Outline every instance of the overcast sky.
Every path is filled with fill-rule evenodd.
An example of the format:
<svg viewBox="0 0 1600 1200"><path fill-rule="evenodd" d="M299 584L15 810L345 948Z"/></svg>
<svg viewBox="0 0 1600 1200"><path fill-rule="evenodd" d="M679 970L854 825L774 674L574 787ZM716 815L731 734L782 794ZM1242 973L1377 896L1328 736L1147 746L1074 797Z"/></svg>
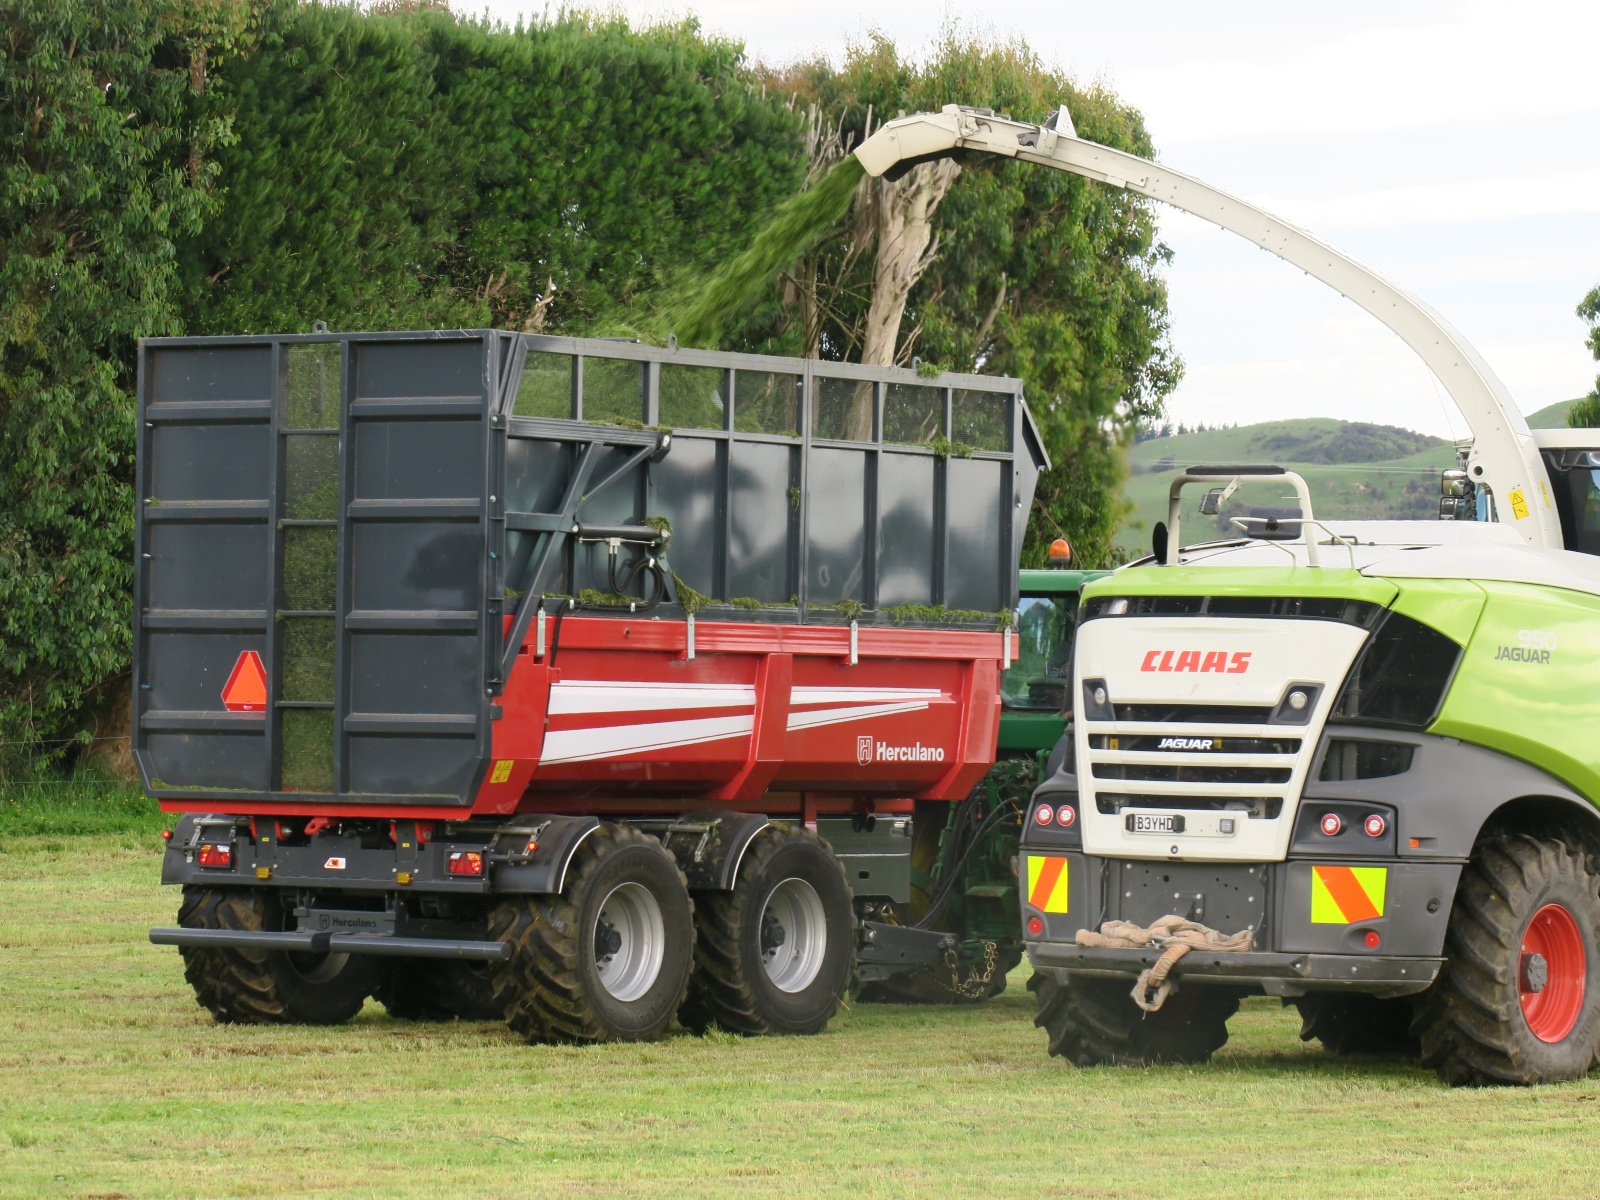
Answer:
<svg viewBox="0 0 1600 1200"><path fill-rule="evenodd" d="M1081 83L1104 82L1144 114L1162 162L1260 205L1363 261L1441 313L1477 347L1527 413L1586 392L1597 375L1574 307L1600 279L1600 92L1592 65L1600 39L1598 0L1345 0L1298 4L1284 0L986 0L982 5L860 0L624 0L613 6L637 21L693 13L706 30L742 39L750 56L776 64L821 53L838 62L846 46L877 28L910 55L929 45L946 21L1001 38L1021 34L1037 53ZM1237 237L1165 208L1162 235L1176 253L1169 277L1173 341L1188 370L1168 409L1177 421L1246 423L1281 416L1334 415L1461 437L1466 429L1426 367L1380 324L1324 286ZM548 7L533 0L455 0L455 9L510 20ZM987 98L950 96L949 101L984 105Z"/></svg>

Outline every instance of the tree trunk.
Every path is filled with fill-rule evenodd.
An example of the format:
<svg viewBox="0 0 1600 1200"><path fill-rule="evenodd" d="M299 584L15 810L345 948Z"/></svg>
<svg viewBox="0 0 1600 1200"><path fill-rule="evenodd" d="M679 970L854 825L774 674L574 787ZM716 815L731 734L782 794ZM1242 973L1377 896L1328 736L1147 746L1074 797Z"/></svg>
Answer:
<svg viewBox="0 0 1600 1200"><path fill-rule="evenodd" d="M873 286L863 336L861 360L866 365L891 365L908 354L909 342L901 343L900 329L911 290L931 264L938 247L931 230L935 210L961 171L959 165L949 159L920 164L899 181L867 180L863 185L865 202L858 204L857 242L875 244ZM847 436L865 441L871 437L871 404L858 397Z"/></svg>

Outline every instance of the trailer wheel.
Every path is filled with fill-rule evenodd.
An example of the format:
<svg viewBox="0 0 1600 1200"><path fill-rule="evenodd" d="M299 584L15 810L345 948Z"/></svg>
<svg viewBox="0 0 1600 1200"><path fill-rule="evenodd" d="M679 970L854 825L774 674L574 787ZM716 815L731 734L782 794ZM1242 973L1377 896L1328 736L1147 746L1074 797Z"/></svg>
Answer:
<svg viewBox="0 0 1600 1200"><path fill-rule="evenodd" d="M306 1024L327 1025L343 1023L359 1012L377 980L377 963L369 957L344 954L304 954L237 947L184 947L180 950L187 978L200 1004L219 1022L247 1024ZM255 888L208 888L185 886L178 918L180 927L278 933L294 924L274 893Z"/></svg>
<svg viewBox="0 0 1600 1200"><path fill-rule="evenodd" d="M1419 1052L1418 1040L1411 1030L1415 1005L1410 997L1386 998L1368 995L1314 994L1292 1000L1302 1019L1300 1039L1307 1042L1319 1040L1327 1051L1336 1055L1368 1054L1416 1057Z"/></svg>
<svg viewBox="0 0 1600 1200"><path fill-rule="evenodd" d="M759 836L747 852L732 891L697 893L698 938L689 993L679 1019L698 1033L714 1025L744 1035L819 1033L827 1026L848 987L854 970L855 920L851 896L843 867L822 838L804 829L776 824Z"/></svg>
<svg viewBox="0 0 1600 1200"><path fill-rule="evenodd" d="M657 840L628 826L607 822L582 842L569 868L561 895L505 896L490 912L490 935L510 946L510 956L491 974L493 995L509 1027L529 1042L653 1041L666 1030L683 1000L692 963L695 928L686 881L670 854Z"/></svg>
<svg viewBox="0 0 1600 1200"><path fill-rule="evenodd" d="M420 1021L448 1021L456 1019L471 1021L499 1020L504 1016L494 997L492 985L493 965L485 962L415 958L393 960L384 967L372 993L394 1019Z"/></svg>
<svg viewBox="0 0 1600 1200"><path fill-rule="evenodd" d="M1600 887L1580 851L1558 841L1517 834L1482 843L1463 871L1447 931L1445 967L1419 1004L1415 1027L1421 1039L1422 1059L1450 1086L1527 1085L1580 1078L1588 1073L1600 1048Z"/></svg>
<svg viewBox="0 0 1600 1200"><path fill-rule="evenodd" d="M1082 1067L1106 1064L1143 1065L1162 1063L1194 1064L1206 1062L1228 1040L1227 1022L1239 1008L1239 994L1228 988L1190 985L1174 992L1158 1012L1146 1014L1135 1005L1131 996L1131 981L1077 976L1067 982L1037 973L1027 983L1037 1000L1036 1025L1046 1030L1048 1052Z"/></svg>

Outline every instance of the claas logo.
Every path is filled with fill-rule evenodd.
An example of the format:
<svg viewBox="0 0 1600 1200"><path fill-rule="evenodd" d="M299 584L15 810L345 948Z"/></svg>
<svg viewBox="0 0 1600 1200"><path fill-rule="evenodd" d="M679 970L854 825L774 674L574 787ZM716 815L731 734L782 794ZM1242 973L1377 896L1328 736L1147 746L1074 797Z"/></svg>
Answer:
<svg viewBox="0 0 1600 1200"><path fill-rule="evenodd" d="M1174 673L1245 673L1249 667L1252 652L1240 652L1160 649L1150 649L1144 656L1140 668L1141 672Z"/></svg>

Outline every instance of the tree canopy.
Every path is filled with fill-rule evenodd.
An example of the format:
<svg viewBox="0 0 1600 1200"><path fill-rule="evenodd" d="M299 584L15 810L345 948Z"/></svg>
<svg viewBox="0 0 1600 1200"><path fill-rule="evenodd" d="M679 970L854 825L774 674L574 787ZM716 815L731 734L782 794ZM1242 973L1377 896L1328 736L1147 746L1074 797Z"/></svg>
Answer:
<svg viewBox="0 0 1600 1200"><path fill-rule="evenodd" d="M817 61L774 70L752 66L738 43L704 34L691 19L634 29L619 18L562 11L511 30L452 14L437 0L393 0L370 11L291 0L13 0L0 15L0 426L9 453L0 462L0 776L82 734L85 714L125 678L130 646L134 354L138 337L167 334L305 331L318 319L340 329L480 325L587 335L670 329L684 296L881 120L957 100L1040 120L1064 99L1085 135L1140 154L1151 152L1139 115L1102 90L1078 90L1020 43L992 44L950 33L925 60L910 60L882 36L854 50L839 69ZM1021 376L1057 467L1043 480L1029 553L1062 532L1092 561L1104 561L1119 517L1122 437L1157 414L1179 371L1167 345L1162 248L1145 201L1059 173L992 161L962 164L923 205L925 243L893 304L873 309L881 228L868 188L714 340L729 348L858 358L875 318L885 359Z"/></svg>
<svg viewBox="0 0 1600 1200"><path fill-rule="evenodd" d="M1568 412L1567 420L1569 427L1600 427L1600 375L1595 384L1589 393L1576 402ZM1577 308L1577 315L1591 326L1587 338L1587 344L1596 361L1600 361L1600 285L1588 293Z"/></svg>

